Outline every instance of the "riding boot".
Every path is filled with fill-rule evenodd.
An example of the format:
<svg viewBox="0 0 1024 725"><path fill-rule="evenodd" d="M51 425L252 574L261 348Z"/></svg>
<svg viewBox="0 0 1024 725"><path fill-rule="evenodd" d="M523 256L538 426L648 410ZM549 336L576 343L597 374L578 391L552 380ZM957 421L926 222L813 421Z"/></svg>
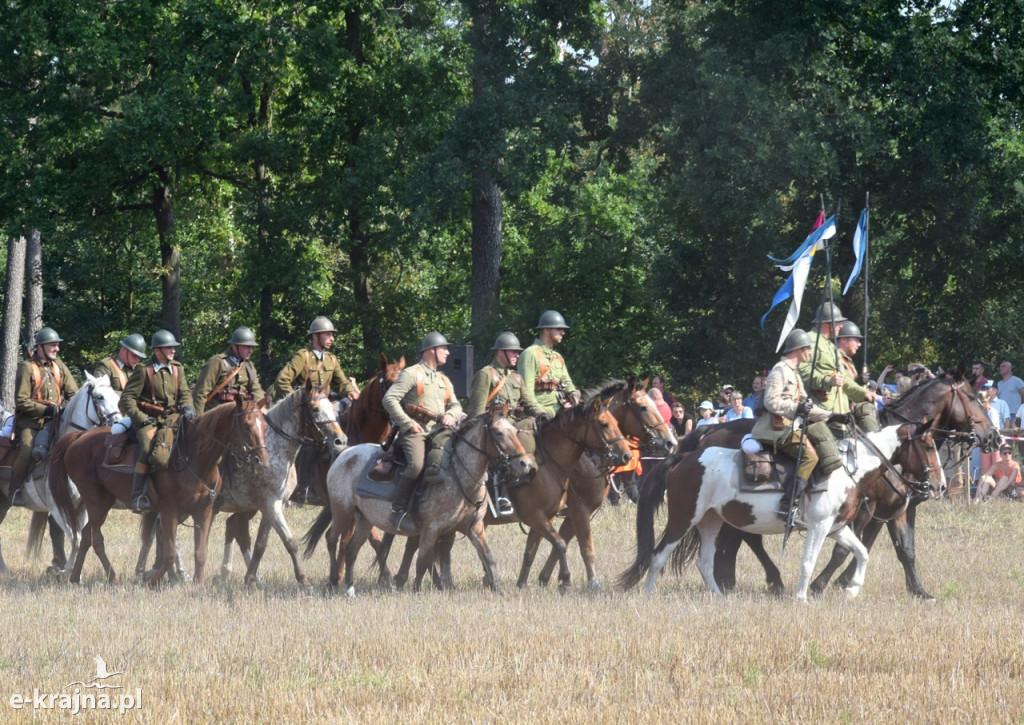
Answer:
<svg viewBox="0 0 1024 725"><path fill-rule="evenodd" d="M13 480L10 485L9 498L9 506L14 507L26 507L30 504L24 490L24 475L16 484Z"/></svg>
<svg viewBox="0 0 1024 725"><path fill-rule="evenodd" d="M403 476L398 482L390 513L390 524L400 532L411 532L416 530L416 526L407 511L412 492L416 482L415 478L408 478Z"/></svg>
<svg viewBox="0 0 1024 725"><path fill-rule="evenodd" d="M777 516L782 520L788 522L790 516L794 507L794 500L798 500L799 495L803 492L806 487L808 482L806 478L798 477L794 475L789 481L784 490L783 498L780 502L777 512Z"/></svg>
<svg viewBox="0 0 1024 725"><path fill-rule="evenodd" d="M29 451L21 450L12 467L11 478L8 494L9 506L14 507L27 507L29 503L28 497L24 489L25 480L30 476L34 463Z"/></svg>
<svg viewBox="0 0 1024 725"><path fill-rule="evenodd" d="M496 496L495 505L499 516L510 516L514 514L514 508L507 494L507 490L505 486L499 482L495 482L495 489Z"/></svg>
<svg viewBox="0 0 1024 725"><path fill-rule="evenodd" d="M150 502L146 494L149 465L137 461L134 468L132 486L132 513L141 514L149 512L151 508Z"/></svg>

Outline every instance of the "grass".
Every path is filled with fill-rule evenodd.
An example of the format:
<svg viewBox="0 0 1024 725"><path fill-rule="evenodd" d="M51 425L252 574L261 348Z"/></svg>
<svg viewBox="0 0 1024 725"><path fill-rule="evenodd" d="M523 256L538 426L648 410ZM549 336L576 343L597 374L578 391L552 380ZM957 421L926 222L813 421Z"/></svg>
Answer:
<svg viewBox="0 0 1024 725"><path fill-rule="evenodd" d="M862 595L850 603L834 588L807 606L765 595L761 571L749 552L741 552L738 592L722 600L706 594L695 566L679 578L666 571L653 598L636 591L589 594L582 590L582 565L574 544L569 551L576 589L562 596L554 589L513 587L525 538L514 525L488 531L505 591L496 595L482 588L480 565L468 542L459 541L453 553L457 592L382 592L375 589L368 550L357 565L357 598L352 600L325 593L327 557L322 545L307 564L317 587L312 596L300 593L282 545L273 537L262 567L263 587L250 589L241 582L241 560L236 552L234 577L201 590L189 584L150 591L131 580L116 589L105 585L97 559L90 553L82 586L74 587L46 578L41 561L27 561L21 551L29 516L13 510L0 531L11 575L0 580L4 635L0 640L0 717L5 722L28 722L34 712L9 707L12 693L61 692L66 684L91 677L99 654L129 692L142 689L142 708L127 714L91 713L89 719L197 722L606 722L1024 722L1024 663L1021 612L1024 505L999 502L969 509L957 504L928 503L918 511L918 558L922 580L939 601L926 603L907 596L902 571L884 534L875 548ZM606 586L633 559L633 508L627 505L600 511L594 520L600 573ZM118 510L105 530L111 559L123 574L131 574L137 552L136 517ZM790 588L795 581L803 539L795 537L783 555L778 536L768 546ZM217 574L222 548L223 524L215 522L208 575ZM295 532L303 533L317 513L310 508L286 512ZM189 529L180 529L186 552L191 553Z"/></svg>

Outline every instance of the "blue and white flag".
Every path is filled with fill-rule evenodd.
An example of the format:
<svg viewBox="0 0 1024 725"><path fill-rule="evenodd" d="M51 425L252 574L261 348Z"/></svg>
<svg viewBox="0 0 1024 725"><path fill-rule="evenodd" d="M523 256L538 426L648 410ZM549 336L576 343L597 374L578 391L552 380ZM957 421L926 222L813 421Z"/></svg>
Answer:
<svg viewBox="0 0 1024 725"><path fill-rule="evenodd" d="M778 259L769 254L768 258L779 266L785 271L792 268L793 264L812 246L821 241L822 237L831 225L834 234L835 219L833 215L827 221L823 221L823 212L812 231L794 253L785 259Z"/></svg>
<svg viewBox="0 0 1024 725"><path fill-rule="evenodd" d="M865 208L861 215L853 237L853 248L855 256L855 264L850 276L842 292L845 295L859 275L861 271L863 262L867 255L868 233L868 220L869 210Z"/></svg>

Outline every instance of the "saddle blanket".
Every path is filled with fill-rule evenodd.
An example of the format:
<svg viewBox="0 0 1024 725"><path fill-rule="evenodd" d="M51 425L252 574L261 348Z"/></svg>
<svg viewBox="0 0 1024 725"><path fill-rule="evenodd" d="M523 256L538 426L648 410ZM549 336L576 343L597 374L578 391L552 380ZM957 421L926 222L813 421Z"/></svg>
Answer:
<svg viewBox="0 0 1024 725"><path fill-rule="evenodd" d="M359 476L356 487L357 494L363 497L381 499L391 501L394 497L396 484L405 467L395 467L395 473L391 479L386 481L379 481L370 478L369 473L378 462L378 458L372 458L364 467Z"/></svg>

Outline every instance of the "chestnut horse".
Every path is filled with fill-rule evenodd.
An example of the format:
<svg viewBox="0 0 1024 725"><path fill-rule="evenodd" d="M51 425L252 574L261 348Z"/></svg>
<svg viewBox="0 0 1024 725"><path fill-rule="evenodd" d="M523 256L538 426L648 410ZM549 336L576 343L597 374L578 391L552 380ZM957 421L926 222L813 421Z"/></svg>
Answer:
<svg viewBox="0 0 1024 725"><path fill-rule="evenodd" d="M180 519L191 517L195 525L195 564L194 581L201 586L205 583L204 569L213 502L222 482L216 464L228 451L244 459L253 458L266 467L268 460L264 439L266 426L261 405L238 398L235 405L222 405L209 410L191 422L183 421L178 429L168 468L150 474L149 492L159 514L162 534L161 563L147 578L149 583L156 584L174 564L176 552L176 530ZM76 515L69 480L72 475L89 517L70 578L71 583L79 583L86 553L93 545L111 584L120 580L106 555L102 527L111 509L119 502L127 504L131 497L132 474L103 466L109 429L99 428L79 434L70 434L59 441L51 459L49 482L58 508L69 521Z"/></svg>
<svg viewBox="0 0 1024 725"><path fill-rule="evenodd" d="M490 586L497 589L495 562L487 543L483 520L486 504L485 474L491 460L502 459L507 461L514 476L528 475L537 468L533 456L525 452L518 438L516 429L506 416L507 409L494 408L490 412L464 422L451 436L446 444L439 481L422 488L423 494L414 512L422 545L417 561L417 575L413 588L419 590L424 573L433 566L437 537L452 531L461 531L470 539L477 551ZM330 559L329 578L331 587L338 588L344 569L344 588L347 595L354 596L353 569L357 554L373 527L397 533L390 523L391 502L385 499L365 497L357 492L357 483L362 473L379 455L380 447L373 444L363 444L345 450L333 463L328 475L329 506L325 508L304 537L306 557L310 556L325 532Z"/></svg>
<svg viewBox="0 0 1024 725"><path fill-rule="evenodd" d="M390 431L390 419L382 404L384 393L397 379L406 364L404 356L395 362L389 362L385 354L380 354L379 371L364 387L360 395L347 410L341 413L339 421L348 445L364 443L383 443ZM248 522L255 516L256 510L242 511L226 507L226 511L236 511L226 518L225 531L224 556L219 577L225 578L231 575L231 544L236 541L247 568L246 581L251 582L258 581L258 573L251 565L253 554ZM332 456L325 458L314 481L314 490L326 500L326 475L330 465L340 452L336 447L326 446L323 450L331 450ZM320 440L323 436L317 435L312 440ZM268 435L268 439L274 437L272 430ZM289 493L296 488L293 484ZM296 567L298 562L293 558Z"/></svg>
<svg viewBox="0 0 1024 725"><path fill-rule="evenodd" d="M584 453L589 452L613 465L629 460L630 453L618 421L625 420L631 435L644 436L653 435L657 426L651 413L665 424L644 393L637 394L635 384L629 392L622 381L614 381L586 392L579 406L561 411L552 421L540 425L537 433L539 470L528 482L508 489L516 514L496 519L490 511L485 518L485 526L518 522L530 527L517 586L526 587L530 570L542 537L552 542L552 558L559 563L559 582L563 589L570 585L570 574L566 557L567 543L553 527L553 518L568 505L570 515L579 524L581 552L587 565L588 583L593 589L601 589L594 567L594 552L587 508L600 506L607 492L608 482L607 472L593 462L583 475L577 470ZM400 587L406 582L411 554L416 550L416 539L410 539L395 584ZM439 559L444 569L450 567L450 552L453 541L449 539L439 543ZM385 563L390 542L385 535L385 543L378 555L378 563L386 579ZM613 395L610 401L602 397L610 391ZM571 484L573 480L581 485L575 491Z"/></svg>
<svg viewBox="0 0 1024 725"><path fill-rule="evenodd" d="M932 431L936 444L943 445L943 453L952 460L945 465L948 470L959 465L952 452L954 442L975 443L987 451L996 450L1000 433L992 427L982 407L961 372L951 377L934 378L912 388L880 412L880 421L887 425L909 422L933 421ZM854 520L853 529L869 552L884 524L887 528L898 558L904 570L908 592L917 598L934 599L925 589L916 571L915 527L917 506L929 496L911 493L908 500L890 489L890 497L881 496L874 508L862 506ZM765 550L760 536L724 526L719 537L715 563L715 579L724 590L731 590L735 585L735 561L740 544L747 543L764 567L769 585L776 594L784 589L778 570ZM692 434L681 441L680 452L715 445L738 448L741 437L750 430L751 422L736 421L713 428L702 440ZM824 569L810 586L811 594L818 594L851 552L838 544ZM836 583L842 586L847 585L856 567L852 563ZM899 483L890 476L894 486Z"/></svg>
<svg viewBox="0 0 1024 725"><path fill-rule="evenodd" d="M783 493L741 491L742 464L740 451L712 446L703 450L674 455L657 466L644 483L637 511L637 557L618 580L625 589L635 585L647 573L646 592L650 594L663 567L685 537L696 527L700 540L690 537L685 547L679 549L674 561L678 569L699 550L698 566L707 587L716 594L721 594L713 573L715 542L724 521L744 530L762 534L784 534L785 524L774 515ZM937 492L945 491L945 480L939 455L929 429L932 423L888 426L877 433L856 433L856 455L860 466L851 476L843 467L833 472L803 497L802 506L807 535L795 598L805 602L814 566L826 535L849 547L857 558L857 568L846 590L848 598L855 598L863 584L868 554L849 526L862 499L876 500L889 485L884 474L893 473L913 489L915 482L925 482ZM660 542L654 546L654 514L667 490L668 498L668 524ZM893 463L901 465L902 473L896 473Z"/></svg>

